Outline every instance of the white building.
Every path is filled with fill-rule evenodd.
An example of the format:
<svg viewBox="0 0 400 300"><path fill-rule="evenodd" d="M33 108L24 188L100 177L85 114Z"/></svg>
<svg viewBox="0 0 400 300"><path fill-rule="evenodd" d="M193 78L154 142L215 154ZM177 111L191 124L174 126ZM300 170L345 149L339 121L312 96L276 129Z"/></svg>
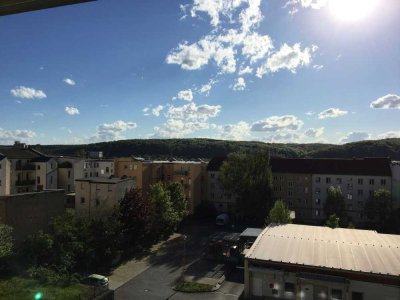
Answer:
<svg viewBox="0 0 400 300"><path fill-rule="evenodd" d="M391 165L392 177L392 192L393 204L394 208L399 208L400 206L400 161L392 161Z"/></svg>
<svg viewBox="0 0 400 300"><path fill-rule="evenodd" d="M261 299L287 299L322 300L326 299L339 300L395 300L400 299L400 235L380 234L374 231L313 226L287 224L285 225L270 225L264 229L245 256L245 297Z"/></svg>

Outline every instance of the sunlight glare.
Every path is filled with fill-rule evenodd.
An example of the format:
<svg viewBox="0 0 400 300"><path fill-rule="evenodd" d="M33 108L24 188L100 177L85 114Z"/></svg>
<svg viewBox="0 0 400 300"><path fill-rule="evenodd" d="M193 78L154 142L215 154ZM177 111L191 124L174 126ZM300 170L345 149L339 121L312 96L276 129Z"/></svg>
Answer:
<svg viewBox="0 0 400 300"><path fill-rule="evenodd" d="M329 7L332 14L339 19L343 21L349 22L353 22L358 21L366 17L372 13L378 4L378 0L329 0Z"/></svg>

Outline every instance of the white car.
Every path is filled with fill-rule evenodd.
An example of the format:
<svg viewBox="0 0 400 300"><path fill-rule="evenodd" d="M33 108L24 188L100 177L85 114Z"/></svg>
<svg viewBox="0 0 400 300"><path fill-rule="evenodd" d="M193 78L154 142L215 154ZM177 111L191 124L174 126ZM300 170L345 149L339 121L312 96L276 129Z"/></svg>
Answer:
<svg viewBox="0 0 400 300"><path fill-rule="evenodd" d="M109 287L108 286L109 281L107 277L97 274L91 274L82 281L85 284L93 286L105 287Z"/></svg>

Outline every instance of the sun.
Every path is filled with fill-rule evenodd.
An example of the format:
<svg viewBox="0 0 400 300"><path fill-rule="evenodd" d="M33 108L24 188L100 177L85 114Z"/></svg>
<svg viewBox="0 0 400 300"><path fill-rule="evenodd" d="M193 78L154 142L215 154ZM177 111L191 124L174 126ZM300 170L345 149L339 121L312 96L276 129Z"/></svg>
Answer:
<svg viewBox="0 0 400 300"><path fill-rule="evenodd" d="M379 1L377 0L329 0L329 8L332 14L337 18L343 21L350 22L355 22L365 18L369 15L375 10L377 5Z"/></svg>

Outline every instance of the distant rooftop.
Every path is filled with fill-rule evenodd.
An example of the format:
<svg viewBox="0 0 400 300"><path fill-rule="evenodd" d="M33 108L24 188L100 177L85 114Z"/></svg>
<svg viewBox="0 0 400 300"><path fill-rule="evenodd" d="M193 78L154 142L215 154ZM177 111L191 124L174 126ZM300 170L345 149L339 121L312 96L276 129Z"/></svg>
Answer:
<svg viewBox="0 0 400 300"><path fill-rule="evenodd" d="M247 259L271 262L300 265L339 270L396 276L400 276L400 235L380 234L375 231L338 228L332 229L328 227L287 224L283 225L271 225L265 228L246 255Z"/></svg>
<svg viewBox="0 0 400 300"><path fill-rule="evenodd" d="M0 146L0 155L4 156L10 159L32 159L44 157L48 157L43 154L37 151L32 149L26 145L25 144L17 143L16 141L16 144L12 146Z"/></svg>

